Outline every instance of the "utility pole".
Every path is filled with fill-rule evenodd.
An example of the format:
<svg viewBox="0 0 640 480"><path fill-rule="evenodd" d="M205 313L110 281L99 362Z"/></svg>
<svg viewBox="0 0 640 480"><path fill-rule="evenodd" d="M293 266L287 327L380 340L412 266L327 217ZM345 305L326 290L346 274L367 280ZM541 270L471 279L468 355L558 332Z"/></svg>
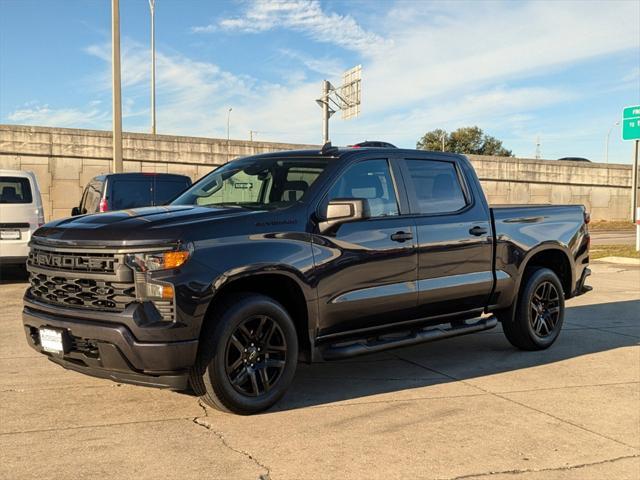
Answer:
<svg viewBox="0 0 640 480"><path fill-rule="evenodd" d="M322 127L323 139L323 145L330 141L329 138L329 121L330 115L329 102L330 82L324 79L322 87L322 99L324 99L322 106L322 113L323 123Z"/></svg>
<svg viewBox="0 0 640 480"><path fill-rule="evenodd" d="M321 97L315 101L322 108L322 132L324 144L330 142L329 133L329 119L336 111L341 110L343 119L347 120L358 116L360 112L361 96L361 66L359 65L343 73L343 80L341 85L336 88L327 80L323 79Z"/></svg>
<svg viewBox="0 0 640 480"><path fill-rule="evenodd" d="M251 130L249 131L250 135L250 141L253 141L254 137L254 134L258 135L258 131Z"/></svg>
<svg viewBox="0 0 640 480"><path fill-rule="evenodd" d="M227 161L228 163L231 154L230 153L230 115L232 111L232 107L229 107L227 113Z"/></svg>
<svg viewBox="0 0 640 480"><path fill-rule="evenodd" d="M442 151L443 153L445 150L445 140L446 132L443 132L442 136L441 134Z"/></svg>
<svg viewBox="0 0 640 480"><path fill-rule="evenodd" d="M537 159L541 159L541 149L540 136L537 136L536 141L536 149L535 158Z"/></svg>
<svg viewBox="0 0 640 480"><path fill-rule="evenodd" d="M112 122L113 126L112 143L113 156L112 163L112 171L119 174L123 170L122 147L122 123L121 100L121 85L120 62L120 30L119 7L119 0L112 0Z"/></svg>
<svg viewBox="0 0 640 480"><path fill-rule="evenodd" d="M156 103L155 80L156 61L155 44L155 0L149 0L149 4L151 17L151 132L154 136L156 133Z"/></svg>

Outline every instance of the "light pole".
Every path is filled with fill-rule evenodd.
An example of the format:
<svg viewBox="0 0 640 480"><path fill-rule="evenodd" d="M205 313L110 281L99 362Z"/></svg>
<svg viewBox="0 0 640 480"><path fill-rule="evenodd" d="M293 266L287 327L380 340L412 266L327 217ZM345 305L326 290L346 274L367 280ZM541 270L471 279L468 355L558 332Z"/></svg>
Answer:
<svg viewBox="0 0 640 480"><path fill-rule="evenodd" d="M227 113L227 161L229 161L230 153L230 115L232 111L232 107L229 107Z"/></svg>
<svg viewBox="0 0 640 480"><path fill-rule="evenodd" d="M605 149L605 163L609 164L608 163L609 143L610 135L614 127L621 125L619 121L616 121L609 129L607 135L606 134Z"/></svg>
<svg viewBox="0 0 640 480"><path fill-rule="evenodd" d="M155 135L156 133L156 107L155 102L156 98L155 89L155 76L156 64L155 41L155 0L149 0L149 5L151 17L151 133Z"/></svg>
<svg viewBox="0 0 640 480"><path fill-rule="evenodd" d="M121 85L120 62L120 30L119 7L119 0L112 0L112 127L113 131L112 136L112 172L117 173L122 172L123 167L122 152L122 123L121 100Z"/></svg>
<svg viewBox="0 0 640 480"><path fill-rule="evenodd" d="M445 150L445 142L446 132L443 132L441 136L442 150L443 153Z"/></svg>

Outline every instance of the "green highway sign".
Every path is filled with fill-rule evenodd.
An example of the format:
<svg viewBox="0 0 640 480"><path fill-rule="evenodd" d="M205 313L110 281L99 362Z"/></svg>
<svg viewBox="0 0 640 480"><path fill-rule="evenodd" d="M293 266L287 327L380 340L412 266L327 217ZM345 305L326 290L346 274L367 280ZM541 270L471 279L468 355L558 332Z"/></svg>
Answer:
<svg viewBox="0 0 640 480"><path fill-rule="evenodd" d="M640 105L627 107L623 108L622 133L623 140L640 140Z"/></svg>

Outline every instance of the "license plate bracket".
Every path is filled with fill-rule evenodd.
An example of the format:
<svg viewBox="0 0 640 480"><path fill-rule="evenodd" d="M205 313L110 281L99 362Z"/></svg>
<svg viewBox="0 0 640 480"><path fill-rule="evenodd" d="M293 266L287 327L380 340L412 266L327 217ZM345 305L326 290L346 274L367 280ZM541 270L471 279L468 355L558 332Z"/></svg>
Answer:
<svg viewBox="0 0 640 480"><path fill-rule="evenodd" d="M21 235L21 231L18 229L4 229L0 230L0 240L19 240L22 238Z"/></svg>

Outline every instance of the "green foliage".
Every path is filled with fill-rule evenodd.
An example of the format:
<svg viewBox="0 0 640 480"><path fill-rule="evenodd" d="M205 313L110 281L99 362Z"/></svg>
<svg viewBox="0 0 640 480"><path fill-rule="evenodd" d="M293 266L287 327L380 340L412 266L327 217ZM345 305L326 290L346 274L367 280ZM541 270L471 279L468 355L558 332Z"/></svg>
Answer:
<svg viewBox="0 0 640 480"><path fill-rule="evenodd" d="M514 156L510 150L504 148L501 141L494 137L484 134L481 128L474 126L472 127L463 127L449 133L441 129L436 129L426 133L423 137L418 140L416 147L419 149L435 151L446 151L455 153L500 156ZM443 139L444 141L444 150L443 147Z"/></svg>

